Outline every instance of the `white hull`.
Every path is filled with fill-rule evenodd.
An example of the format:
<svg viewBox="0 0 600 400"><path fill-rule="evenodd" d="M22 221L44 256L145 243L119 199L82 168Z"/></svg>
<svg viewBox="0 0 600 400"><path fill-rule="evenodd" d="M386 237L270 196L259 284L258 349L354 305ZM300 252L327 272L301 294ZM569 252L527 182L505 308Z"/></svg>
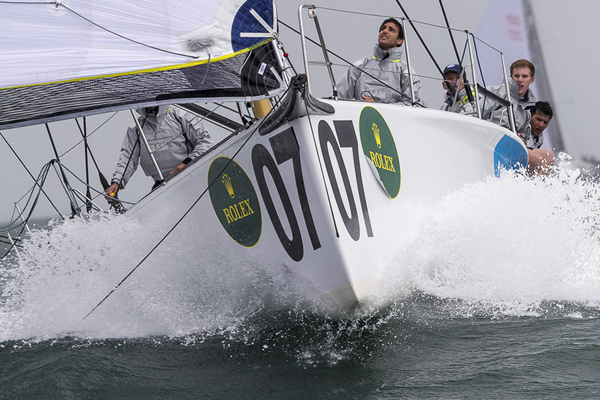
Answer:
<svg viewBox="0 0 600 400"><path fill-rule="evenodd" d="M216 181L173 233L169 243L198 244L198 260L205 259L207 251L220 255L223 268L234 268L238 260L261 264L280 264L311 281L323 297L333 299L340 309L354 309L368 303L377 294L385 265L401 246L409 242L415 231L410 222L416 206L425 202L431 203L464 184L496 173L495 162L509 165L517 160L527 163L526 151L521 141L508 130L478 119L435 110L383 104L326 100L335 110L334 114L304 116L287 123L263 136L251 129L236 136L186 169L131 208L127 215L165 228L156 231L157 241L177 222L216 177ZM244 171L252 185L243 182L243 173L232 165L221 171L231 156ZM381 159L374 155L378 168L363 154L380 153ZM377 143L374 132L379 132L381 148L372 146ZM380 181L379 172L384 173L385 187ZM393 139L386 135L386 122ZM361 112L364 132L361 139ZM399 192L396 185L396 177L400 180Z"/></svg>

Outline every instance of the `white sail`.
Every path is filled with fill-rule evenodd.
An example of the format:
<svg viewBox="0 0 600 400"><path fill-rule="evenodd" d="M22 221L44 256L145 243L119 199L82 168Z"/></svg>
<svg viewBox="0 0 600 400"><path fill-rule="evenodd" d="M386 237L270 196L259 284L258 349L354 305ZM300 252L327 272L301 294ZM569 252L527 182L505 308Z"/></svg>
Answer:
<svg viewBox="0 0 600 400"><path fill-rule="evenodd" d="M113 0L101 1L79 0L37 1L0 1L0 24L4 38L0 54L0 94L1 108L0 127L12 127L116 109L184 100L225 98L239 100L259 99L274 95L280 88L279 63L269 42L277 32L276 10L272 0L173 0L165 1L133 0L129 1Z"/></svg>

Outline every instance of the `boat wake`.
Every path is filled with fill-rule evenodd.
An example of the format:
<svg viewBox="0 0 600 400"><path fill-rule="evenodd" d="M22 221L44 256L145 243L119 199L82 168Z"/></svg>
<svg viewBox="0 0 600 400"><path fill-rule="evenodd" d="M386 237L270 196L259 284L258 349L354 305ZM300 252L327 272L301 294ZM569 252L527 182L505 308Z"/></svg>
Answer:
<svg viewBox="0 0 600 400"><path fill-rule="evenodd" d="M391 305L378 310L336 318L328 317L324 306L312 301L311 286L294 275L283 265L254 265L242 259L225 266L212 243L195 243L184 234L166 242L144 263L87 319L82 320L131 270L155 244L147 229L128 217L105 215L87 221L73 220L52 223L47 229L35 231L18 256L3 261L0 273L0 342L32 338L43 340L68 336L92 340L105 338L164 337L190 344L219 339L232 345L256 346L258 351L300 340L305 345L295 348L297 358L311 363L324 353L330 363L355 351L371 354L364 342L369 337L378 342L391 329L393 338L410 330L411 322L426 318L499 318L553 316L572 318L600 317L600 248L598 228L598 201L600 185L580 178L577 172L565 171L541 181L509 173L464 187L446 197L424 215L420 230L410 245L398 251L394 262L387 267L387 281L377 302ZM200 261L195 255L200 245L205 255Z"/></svg>
<svg viewBox="0 0 600 400"><path fill-rule="evenodd" d="M579 303L585 309L589 306L600 311L600 184L581 177L578 170L562 169L557 175L544 179L529 179L520 174L506 173L499 179L493 178L466 186L443 199L432 210L420 233L412 245L398 252L393 265L389 265L387 286L382 295L383 299L401 299L412 293L420 292L443 299L456 301L456 312L469 316L479 312L489 315L542 315L552 311L548 307L556 302ZM558 306L557 311L570 312L574 308Z"/></svg>

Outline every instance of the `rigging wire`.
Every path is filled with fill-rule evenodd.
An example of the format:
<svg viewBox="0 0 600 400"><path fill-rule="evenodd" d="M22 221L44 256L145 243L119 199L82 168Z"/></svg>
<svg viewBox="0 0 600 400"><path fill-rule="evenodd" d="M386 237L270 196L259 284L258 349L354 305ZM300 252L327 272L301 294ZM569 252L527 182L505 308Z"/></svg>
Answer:
<svg viewBox="0 0 600 400"><path fill-rule="evenodd" d="M447 16L442 0L439 0L439 2L448 31L457 59L457 60L460 64L462 67L462 60L460 56L459 55L457 48L452 31L450 28L449 20L448 20ZM464 58L464 53L463 56Z"/></svg>
<svg viewBox="0 0 600 400"><path fill-rule="evenodd" d="M42 188L46 180L50 166L52 162L45 164L40 173L36 182L36 184L39 188L38 192L34 199L29 212L26 218L23 218L24 211L19 214L18 218L23 220L13 228L12 225L18 219L16 218L11 221L9 225L0 228L6 232L10 230L21 228L12 244L0 258L1 259L6 257L18 243L21 239L20 238L27 226L27 224L38 202L40 193L44 192ZM30 202L34 192L31 189L30 194L24 209L25 210Z"/></svg>
<svg viewBox="0 0 600 400"><path fill-rule="evenodd" d="M25 164L20 157L13 148L2 133L0 131L0 135L2 138L6 143L13 153L30 176L36 183L37 185L37 181L33 176ZM42 188L40 185L40 189L44 195L58 214L63 220L65 219L57 208L52 201L45 191L44 192Z"/></svg>
<svg viewBox="0 0 600 400"><path fill-rule="evenodd" d="M464 57L464 50L463 53L463 58L459 57L458 51L450 25L446 13L442 0L439 0L439 2L444 18L453 47L458 61L462 70L462 64ZM468 90L466 90L467 100L472 103L475 101L467 79L467 77L463 70L461 73L463 77L465 83L467 84Z"/></svg>
<svg viewBox="0 0 600 400"><path fill-rule="evenodd" d="M47 162L41 169L36 180L36 184L33 185L31 189L27 191L28 195L27 200L22 210L27 210L35 189L37 185L41 189L45 181L47 173L47 170L49 167ZM15 219L15 214L16 208L15 208L11 217L11 221L6 225L0 227L0 231L7 231L15 229L19 227L24 221L19 222L18 224L14 225L17 220L24 217L23 216L25 212L21 211ZM27 196L26 194L21 200Z"/></svg>
<svg viewBox="0 0 600 400"><path fill-rule="evenodd" d="M204 190L188 209L160 240L142 259L106 296L89 312L79 321L82 322L86 319L118 289L150 256L170 235L188 215L196 205L204 196L218 179L223 171L225 171L235 158L259 129L276 107L273 107L250 134L249 134L247 139L242 143L240 147L232 156L222 170ZM291 88L289 86L281 97L284 98ZM279 99L276 105L278 105L281 101Z"/></svg>
<svg viewBox="0 0 600 400"><path fill-rule="evenodd" d="M62 163L58 162L58 165L63 169L70 173L75 179L84 185L86 185L86 183L72 171ZM97 189L90 185L90 189L98 194L99 195L95 197L104 196L104 192ZM128 205L132 205L136 203L129 202L119 199L114 199L121 203L127 204Z"/></svg>
<svg viewBox="0 0 600 400"><path fill-rule="evenodd" d="M118 114L118 111L116 111L105 121L95 129L88 135L88 139L96 132L100 129L114 117ZM83 142L83 139L64 152L59 156L63 157L64 156L78 146ZM77 121L76 117L75 120Z"/></svg>
<svg viewBox="0 0 600 400"><path fill-rule="evenodd" d="M87 199L91 199L91 195L89 185L89 155L88 157L89 151L89 147L87 141L87 125L86 121L88 121L84 115L83 120L84 129L83 127L84 149L85 166L86 180L86 195ZM92 207L91 202L86 201L86 211L89 213Z"/></svg>
<svg viewBox="0 0 600 400"><path fill-rule="evenodd" d="M396 2L400 8L413 29L415 33L421 42L424 48L427 52L432 60L434 64L442 76L443 76L443 72L432 53L431 52L428 47L425 43L424 39L421 36L413 22L408 15L401 4L399 0L396 0Z"/></svg>
<svg viewBox="0 0 600 400"><path fill-rule="evenodd" d="M53 149L56 158L60 163L60 160L59 155L57 150L51 133L50 128L48 123L44 123ZM71 203L71 218L78 213L77 211L78 209L72 201ZM64 182L67 183L64 174L61 169L61 171L62 177ZM60 176L59 179L60 181Z"/></svg>
<svg viewBox="0 0 600 400"><path fill-rule="evenodd" d="M86 120L84 116L84 129L82 130L81 126L76 117L75 121L83 138L83 142L85 147L86 167L86 174L87 172L87 164L88 162L87 157L88 152L97 170L101 184L105 191L109 187L108 182L103 174L100 169L97 163L93 153L89 147L88 140L91 135L86 133L87 132L86 125ZM87 183L89 186L89 177Z"/></svg>

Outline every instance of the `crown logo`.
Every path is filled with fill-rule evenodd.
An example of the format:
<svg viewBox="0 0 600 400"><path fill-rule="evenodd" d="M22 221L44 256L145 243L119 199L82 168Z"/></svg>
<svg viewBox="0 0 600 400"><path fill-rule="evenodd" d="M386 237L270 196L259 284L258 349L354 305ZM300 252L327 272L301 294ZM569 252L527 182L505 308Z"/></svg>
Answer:
<svg viewBox="0 0 600 400"><path fill-rule="evenodd" d="M381 142L380 131L376 123L373 123L372 125L372 129L377 145L378 148L381 148Z"/></svg>
<svg viewBox="0 0 600 400"><path fill-rule="evenodd" d="M232 183L231 184L231 179L227 174L223 174L222 177L222 182L224 185L230 197L233 199L235 196Z"/></svg>

